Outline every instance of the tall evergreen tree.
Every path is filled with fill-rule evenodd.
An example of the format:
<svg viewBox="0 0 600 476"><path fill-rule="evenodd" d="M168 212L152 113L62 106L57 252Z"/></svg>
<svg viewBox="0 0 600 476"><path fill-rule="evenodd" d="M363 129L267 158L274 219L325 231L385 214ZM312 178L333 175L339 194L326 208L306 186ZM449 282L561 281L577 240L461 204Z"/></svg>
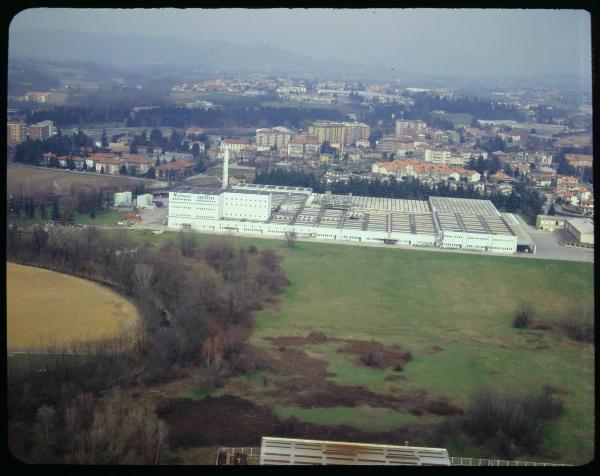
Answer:
<svg viewBox="0 0 600 476"><path fill-rule="evenodd" d="M54 221L55 221L59 220L60 216L60 212L59 207L58 200L56 200L53 202L53 206L51 215L51 219Z"/></svg>
<svg viewBox="0 0 600 476"><path fill-rule="evenodd" d="M106 135L106 131L104 128L103 131L101 141L102 148L106 149L107 148L109 147L109 143Z"/></svg>

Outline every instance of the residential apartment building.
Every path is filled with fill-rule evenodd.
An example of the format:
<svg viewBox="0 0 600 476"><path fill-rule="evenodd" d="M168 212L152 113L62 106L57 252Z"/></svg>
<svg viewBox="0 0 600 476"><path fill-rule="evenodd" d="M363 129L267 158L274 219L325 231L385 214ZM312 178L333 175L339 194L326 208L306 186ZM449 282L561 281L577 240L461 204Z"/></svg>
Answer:
<svg viewBox="0 0 600 476"><path fill-rule="evenodd" d="M119 174L121 168L123 164L121 161L115 158L100 158L93 162L96 172L108 174L113 175Z"/></svg>
<svg viewBox="0 0 600 476"><path fill-rule="evenodd" d="M128 170L128 172L135 172L135 174L140 175L146 174L153 165L153 161L144 156L135 154L131 154L126 156L122 159Z"/></svg>
<svg viewBox="0 0 600 476"><path fill-rule="evenodd" d="M365 124L357 122L343 122L321 121L316 121L313 125L309 127L309 134L314 135L320 143L327 141L330 143L338 143L346 145L354 144L358 141L363 141L368 140L370 133L370 127Z"/></svg>
<svg viewBox="0 0 600 476"><path fill-rule="evenodd" d="M346 145L368 140L370 135L370 127L366 124L362 123L356 122L348 122L344 123L344 132L343 143Z"/></svg>
<svg viewBox="0 0 600 476"><path fill-rule="evenodd" d="M292 131L282 126L271 128L262 128L256 130L256 140L257 150L268 150L274 147L278 149L285 148L290 141L293 133Z"/></svg>
<svg viewBox="0 0 600 476"><path fill-rule="evenodd" d="M155 169L157 179L162 180L168 179L175 180L180 180L193 174L193 170L195 166L193 163L181 161L177 161L158 165Z"/></svg>
<svg viewBox="0 0 600 476"><path fill-rule="evenodd" d="M25 101L30 102L35 102L44 103L49 102L51 95L51 93L47 92L28 92L23 96Z"/></svg>
<svg viewBox="0 0 600 476"><path fill-rule="evenodd" d="M343 123L327 121L318 121L309 127L309 134L316 137L319 143L327 141L330 143L343 143L344 131Z"/></svg>
<svg viewBox="0 0 600 476"><path fill-rule="evenodd" d="M575 154L565 154L565 158L573 167L577 168L588 167L592 167L593 163L593 155Z"/></svg>
<svg viewBox="0 0 600 476"><path fill-rule="evenodd" d="M243 149L248 145L248 141L240 139L225 139L221 141L219 148L221 153L224 153L225 150L229 150L233 155L236 155Z"/></svg>
<svg viewBox="0 0 600 476"><path fill-rule="evenodd" d="M416 142L413 138L407 137L396 138L396 152L395 150L397 156L404 156L410 153L416 153Z"/></svg>
<svg viewBox="0 0 600 476"><path fill-rule="evenodd" d="M427 127L427 123L423 121L419 120L408 120L400 119L395 122L396 135L397 137L410 136L415 136L420 133L424 132Z"/></svg>
<svg viewBox="0 0 600 476"><path fill-rule="evenodd" d="M319 145L319 140L313 136L305 134L300 134L291 139L288 145L288 156L294 158L304 158L313 156L319 153L320 146Z"/></svg>
<svg viewBox="0 0 600 476"><path fill-rule="evenodd" d="M398 145L396 137L391 135L387 136L383 136L378 140L376 142L376 149L381 152L384 152L388 154L392 154L396 153L397 149L397 145Z"/></svg>
<svg viewBox="0 0 600 476"><path fill-rule="evenodd" d="M457 168L444 164L437 164L429 163L416 159L405 159L403 160L395 160L391 162L378 162L372 165L372 172L376 174L392 175L398 178L410 177L422 180L433 180L438 181L452 179L457 181L462 179L470 183L477 182L482 178L479 173L475 171L462 168Z"/></svg>
<svg viewBox="0 0 600 476"><path fill-rule="evenodd" d="M25 122L19 121L7 121L7 146L14 146L26 141L27 137L27 126Z"/></svg>
<svg viewBox="0 0 600 476"><path fill-rule="evenodd" d="M31 125L27 127L27 134L30 139L35 140L43 140L47 139L52 136L54 132L53 127L53 121L43 121L36 124Z"/></svg>
<svg viewBox="0 0 600 476"><path fill-rule="evenodd" d="M185 138L192 137L201 136L206 131L202 128L187 128L185 134Z"/></svg>
<svg viewBox="0 0 600 476"><path fill-rule="evenodd" d="M424 155L424 161L429 162L436 164L445 164L451 161L452 156L452 152L448 149L438 149L426 148Z"/></svg>

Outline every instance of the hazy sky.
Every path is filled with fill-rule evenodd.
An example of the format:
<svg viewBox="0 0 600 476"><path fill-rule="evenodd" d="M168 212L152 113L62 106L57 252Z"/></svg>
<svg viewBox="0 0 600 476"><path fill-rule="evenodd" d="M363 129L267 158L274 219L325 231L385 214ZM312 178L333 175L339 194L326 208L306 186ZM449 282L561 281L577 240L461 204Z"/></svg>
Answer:
<svg viewBox="0 0 600 476"><path fill-rule="evenodd" d="M56 9L40 8L23 11L12 20L11 30L49 29L122 34L138 34L157 37L167 36L196 41L211 40L244 43L267 42L275 46L300 54L320 59L336 58L349 62L370 65L385 65L412 72L464 75L554 73L577 73L591 76L591 30L589 13L579 10L515 10L385 9L344 10L334 9L151 9Z"/></svg>

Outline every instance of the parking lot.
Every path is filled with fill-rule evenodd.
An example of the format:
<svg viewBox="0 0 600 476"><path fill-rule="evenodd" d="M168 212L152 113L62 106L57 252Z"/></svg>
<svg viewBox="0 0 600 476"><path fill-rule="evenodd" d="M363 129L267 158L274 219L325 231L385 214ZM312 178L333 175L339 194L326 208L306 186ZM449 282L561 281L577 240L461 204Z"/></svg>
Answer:
<svg viewBox="0 0 600 476"><path fill-rule="evenodd" d="M519 224L511 224L511 227L519 237L528 237L536 246L536 253L529 256L534 258L592 262L594 261L594 249L589 249L568 247L560 244L561 236L558 231L554 232L538 230L533 226L529 225L519 215L511 214L518 220ZM522 256L527 256L525 252Z"/></svg>
<svg viewBox="0 0 600 476"><path fill-rule="evenodd" d="M166 223L168 212L168 199L161 199L164 205L162 207L158 207L150 209L144 209L140 214L142 219L140 224L136 227L157 230L162 230L166 229Z"/></svg>

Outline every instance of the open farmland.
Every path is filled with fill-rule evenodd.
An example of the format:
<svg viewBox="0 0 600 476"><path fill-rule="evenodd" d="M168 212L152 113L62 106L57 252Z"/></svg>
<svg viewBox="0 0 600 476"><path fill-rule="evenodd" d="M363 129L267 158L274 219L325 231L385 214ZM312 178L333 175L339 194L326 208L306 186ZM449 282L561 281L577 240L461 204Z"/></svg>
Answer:
<svg viewBox="0 0 600 476"><path fill-rule="evenodd" d="M129 301L112 291L88 281L47 270L10 263L7 263L7 346L9 350L33 349L53 344L68 344L101 339L116 336L135 327L138 317L137 310Z"/></svg>
<svg viewBox="0 0 600 476"><path fill-rule="evenodd" d="M594 416L594 346L575 342L564 336L538 330L516 330L511 325L513 314L520 302L532 302L539 319L560 320L578 305L593 309L593 264L503 257L298 242L293 250L286 249L283 241L228 237L233 246L272 247L284 256L284 271L292 283L275 304L256 314L253 342L269 365L257 374L230 379L223 388L212 390L211 397L235 395L271 409L280 418L296 417L301 422L335 426L346 425L368 432L386 432L389 428L433 424L464 409L472 392L486 386L520 394L550 384L563 392L566 413L550 425L543 452L535 459L579 464L590 460L593 454ZM374 342L387 353L409 352L412 356L395 371L392 364L375 368L360 363L360 349L372 346ZM452 455L481 457L471 441L460 438L448 444ZM177 234L166 233L150 238L157 246L171 239L177 243ZM217 238L198 234L198 243ZM180 396L195 397L189 390ZM196 393L201 402L207 393Z"/></svg>
<svg viewBox="0 0 600 476"><path fill-rule="evenodd" d="M133 190L137 185L144 183L147 188L155 184L162 185L159 181L133 179L128 177L93 174L79 173L64 170L8 165L7 170L7 194L20 195L45 195L48 191L55 192L66 192L75 184L91 186L95 183L99 188L112 188L116 190Z"/></svg>

